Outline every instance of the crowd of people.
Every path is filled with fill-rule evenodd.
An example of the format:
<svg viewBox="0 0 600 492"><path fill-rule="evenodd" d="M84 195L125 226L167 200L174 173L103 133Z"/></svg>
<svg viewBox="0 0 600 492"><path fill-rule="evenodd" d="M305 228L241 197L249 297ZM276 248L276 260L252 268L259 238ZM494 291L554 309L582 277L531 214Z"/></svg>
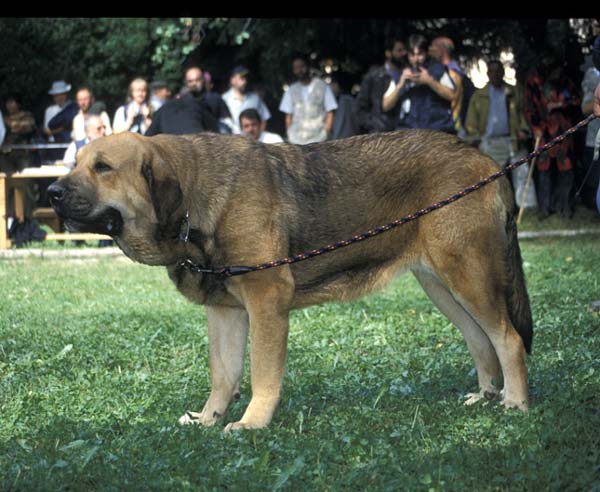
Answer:
<svg viewBox="0 0 600 492"><path fill-rule="evenodd" d="M55 101L45 112L42 131L45 141L69 144L64 155L57 156L68 166L75 166L77 151L91 141L113 133L134 132L149 136L162 133L179 134L213 132L237 134L265 143L305 144L361 134L417 128L437 130L457 135L490 156L501 165L520 158L537 146L543 145L592 112L593 94L600 81L600 37L596 38L591 57L579 87L567 77L563 62L547 51L522 84L515 86L505 83L504 65L498 60L487 61L488 84L477 90L456 59L453 41L445 36L430 40L416 34L405 39L392 38L384 48L385 64L371 68L364 76L356 97L342 90L337 80L325 80L314 73L308 58L300 54L292 56L290 67L295 80L284 90L278 109L285 118L285 136L267 130L272 115L262 93L252 90L250 72L246 66L237 66L230 72L229 87L221 94L214 89L210 74L200 66L186 66L183 75L183 87L174 97L165 81L131 80L126 102L117 109L111 120L103 103L96 100L89 87L79 87L71 100L71 85L62 80L54 82L48 93ZM541 219L555 212L570 218L574 213L576 188L586 206L596 207L600 166L592 166L600 122L599 118L588 125L584 148L579 150L574 139L568 138L535 160L535 183L527 196L521 192L528 172L525 165L512 175L518 206L537 206ZM23 109L18 94L6 97L0 124L0 142L11 144L30 142L37 128L32 113Z"/></svg>

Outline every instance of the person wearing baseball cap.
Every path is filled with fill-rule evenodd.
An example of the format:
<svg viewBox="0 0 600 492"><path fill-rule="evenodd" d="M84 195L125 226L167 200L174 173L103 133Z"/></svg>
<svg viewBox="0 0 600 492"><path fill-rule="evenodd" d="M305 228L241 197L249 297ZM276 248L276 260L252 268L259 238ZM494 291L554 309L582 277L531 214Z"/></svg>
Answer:
<svg viewBox="0 0 600 492"><path fill-rule="evenodd" d="M255 92L248 90L248 79L249 71L244 65L238 65L232 70L230 78L230 89L221 96L225 102L231 114L232 133L237 134L241 134L242 130L240 126L239 117L244 110L251 109L255 109L259 114L261 118L261 128L263 132L266 128L266 124L271 115L266 105L259 95Z"/></svg>
<svg viewBox="0 0 600 492"><path fill-rule="evenodd" d="M150 83L150 88L151 93L150 102L153 109L153 111L157 111L165 102L171 98L171 91L166 81L161 80L157 80Z"/></svg>

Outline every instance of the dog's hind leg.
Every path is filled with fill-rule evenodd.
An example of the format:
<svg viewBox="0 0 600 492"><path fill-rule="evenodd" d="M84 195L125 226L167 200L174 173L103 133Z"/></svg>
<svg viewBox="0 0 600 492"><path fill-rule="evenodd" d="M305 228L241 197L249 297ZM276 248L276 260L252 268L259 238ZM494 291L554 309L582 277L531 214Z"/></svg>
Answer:
<svg viewBox="0 0 600 492"><path fill-rule="evenodd" d="M502 241L499 237L496 243L485 241L488 247L481 249L481 242L478 248L465 248L453 255L446 248L446 256L442 258L443 264L438 265L435 270L443 284L447 286L458 303L465 309L491 342L501 366L504 384L501 394L503 404L508 407L516 407L524 411L528 409L527 369L525 363L525 340L515 327L509 314L509 298L513 287L507 274L505 256L502 250ZM491 353L488 345L487 353Z"/></svg>
<svg viewBox="0 0 600 492"><path fill-rule="evenodd" d="M489 338L469 313L454 297L451 292L434 273L426 269L414 269L413 273L436 307L461 331L475 363L480 391L476 393L469 393L465 402L469 406L484 397L493 398L499 393L501 372L500 365L496 352Z"/></svg>
<svg viewBox="0 0 600 492"><path fill-rule="evenodd" d="M232 400L239 398L239 386L243 371L245 350L249 323L247 312L243 309L218 306L207 306L209 349L211 380L211 393L201 413L188 412L178 420L181 424L198 423L208 426L212 425L223 416Z"/></svg>

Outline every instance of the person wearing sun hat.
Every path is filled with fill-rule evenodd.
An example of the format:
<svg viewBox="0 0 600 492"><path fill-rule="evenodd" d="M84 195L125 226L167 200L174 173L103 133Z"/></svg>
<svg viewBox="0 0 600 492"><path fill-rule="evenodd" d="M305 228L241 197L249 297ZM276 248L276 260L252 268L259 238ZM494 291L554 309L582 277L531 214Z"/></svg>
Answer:
<svg viewBox="0 0 600 492"><path fill-rule="evenodd" d="M53 131L49 129L48 125L49 121L63 109L69 100L69 93L71 90L71 85L62 80L58 80L53 82L48 94L52 96L54 101L54 104L46 108L44 117L43 130L49 141L54 142L54 138Z"/></svg>
<svg viewBox="0 0 600 492"><path fill-rule="evenodd" d="M71 134L73 126L73 121L79 111L79 106L73 100L68 100L63 108L53 117L52 117L48 123L48 127L57 143L70 143L72 139Z"/></svg>

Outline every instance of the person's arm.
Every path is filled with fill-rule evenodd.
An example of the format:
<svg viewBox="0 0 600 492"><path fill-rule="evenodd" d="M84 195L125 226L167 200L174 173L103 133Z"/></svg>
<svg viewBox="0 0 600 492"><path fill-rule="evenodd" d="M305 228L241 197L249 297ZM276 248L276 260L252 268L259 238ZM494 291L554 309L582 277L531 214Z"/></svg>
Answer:
<svg viewBox="0 0 600 492"><path fill-rule="evenodd" d="M594 93L593 112L596 116L600 117L600 83L599 83L596 88Z"/></svg>
<svg viewBox="0 0 600 492"><path fill-rule="evenodd" d="M336 99L329 85L325 85L324 102L324 106L326 113L324 128L328 136L330 135L333 128L334 118L335 112L338 108L338 104Z"/></svg>
<svg viewBox="0 0 600 492"><path fill-rule="evenodd" d="M113 132L116 134L125 132L129 131L134 122L135 117L137 114L137 108L134 104L128 105L127 114L125 111L125 106L119 107L116 112L113 121Z"/></svg>
<svg viewBox="0 0 600 492"><path fill-rule="evenodd" d="M479 120L479 107L476 95L470 99L468 106L467 113L465 121L465 130L469 138L476 142L481 139L478 122Z"/></svg>
<svg viewBox="0 0 600 492"><path fill-rule="evenodd" d="M395 107L402 93L407 81L410 77L412 73L410 68L405 68L402 73L399 81L397 85L393 86L393 81L390 81L390 85L385 93L384 93L381 105L383 113L389 111Z"/></svg>
<svg viewBox="0 0 600 492"><path fill-rule="evenodd" d="M103 111L100 116L103 123L105 127L105 135L107 136L112 134L113 132L110 121L110 119L107 113Z"/></svg>
<svg viewBox="0 0 600 492"><path fill-rule="evenodd" d="M289 92L289 88L283 95L279 108L279 112L280 111L285 114L285 121L286 129L289 129L292 124L293 118L293 109Z"/></svg>
<svg viewBox="0 0 600 492"><path fill-rule="evenodd" d="M0 112L0 144L1 146L5 138L6 130L3 117L2 114L1 110Z"/></svg>
<svg viewBox="0 0 600 492"><path fill-rule="evenodd" d="M258 110L261 116L261 131L266 131L267 123L267 121L271 118L271 114L263 100L259 98L259 106Z"/></svg>
<svg viewBox="0 0 600 492"><path fill-rule="evenodd" d="M421 67L419 73L413 75L413 79L416 83L420 84L424 84L431 88L434 92L447 101L452 102L456 95L456 89L457 88L453 89L444 85L440 82L434 79L425 68Z"/></svg>
<svg viewBox="0 0 600 492"><path fill-rule="evenodd" d="M451 106L453 110L460 104L463 90L463 85L462 78L458 72L449 69L448 72L451 79L455 86L453 97L451 101Z"/></svg>
<svg viewBox="0 0 600 492"><path fill-rule="evenodd" d="M71 142L66 150L66 151L63 158L63 162L67 167L72 168L74 167L76 160L76 154L77 150L75 142Z"/></svg>
<svg viewBox="0 0 600 492"><path fill-rule="evenodd" d="M334 117L334 111L330 111L326 113L325 124L325 129L328 135L331 133L333 127Z"/></svg>
<svg viewBox="0 0 600 492"><path fill-rule="evenodd" d="M153 115L152 121L149 127L146 129L145 136L151 136L156 135L162 133L161 121L162 111L163 108L161 106Z"/></svg>

